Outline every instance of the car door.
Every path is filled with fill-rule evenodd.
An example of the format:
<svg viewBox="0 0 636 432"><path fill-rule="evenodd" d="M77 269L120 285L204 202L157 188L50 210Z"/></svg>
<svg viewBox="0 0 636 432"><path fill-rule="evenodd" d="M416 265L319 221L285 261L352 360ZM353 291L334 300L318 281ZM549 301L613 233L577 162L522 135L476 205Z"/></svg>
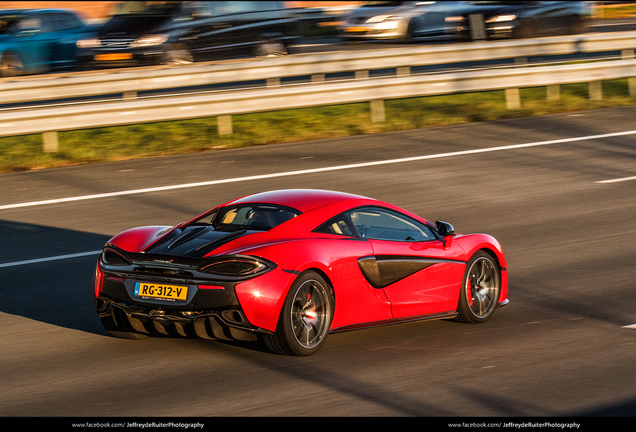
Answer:
<svg viewBox="0 0 636 432"><path fill-rule="evenodd" d="M192 2L198 4L195 17L197 21L192 27L192 31L195 37L192 40L194 54L198 58L204 60L213 60L227 56L231 56L236 49L240 44L240 34L237 30L240 26L240 18L244 2L220 1L215 2Z"/></svg>
<svg viewBox="0 0 636 432"><path fill-rule="evenodd" d="M39 14L28 14L21 17L14 27L13 33L13 37L25 72L40 72L46 70L50 51L47 42L47 30Z"/></svg>
<svg viewBox="0 0 636 432"><path fill-rule="evenodd" d="M382 289L391 304L392 318L396 319L439 314L456 310L465 263L456 258L461 252L453 242L448 244L433 233L433 230L423 223L400 213L387 209L376 207L365 207L350 212L351 221L360 236L368 239L373 249L373 257L365 257L366 262L359 263L362 271L376 288Z"/></svg>
<svg viewBox="0 0 636 432"><path fill-rule="evenodd" d="M55 69L68 68L74 65L75 61L76 45L77 40L84 34L86 27L81 20L71 13L61 12L53 12L46 14L50 19L52 30L51 34L52 42L51 67Z"/></svg>

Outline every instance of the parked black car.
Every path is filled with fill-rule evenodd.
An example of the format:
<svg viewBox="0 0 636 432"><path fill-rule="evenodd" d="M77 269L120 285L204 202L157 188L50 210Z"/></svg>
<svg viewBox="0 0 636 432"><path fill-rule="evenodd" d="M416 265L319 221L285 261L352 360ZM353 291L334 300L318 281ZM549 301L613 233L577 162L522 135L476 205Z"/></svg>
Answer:
<svg viewBox="0 0 636 432"><path fill-rule="evenodd" d="M97 37L78 41L78 60L82 66L99 67L128 66L158 64L182 64L191 62L243 56L265 56L286 54L296 28L296 22L284 7L282 1L167 1L163 2L149 1L132 1L122 3L118 11L99 31Z"/></svg>
<svg viewBox="0 0 636 432"><path fill-rule="evenodd" d="M462 2L455 14L446 17L446 33L461 39L474 39L481 27L482 38L494 39L499 38L524 38L540 36L563 34L576 34L585 32L587 27L587 20L592 17L589 2L563 1L473 1L471 2Z"/></svg>

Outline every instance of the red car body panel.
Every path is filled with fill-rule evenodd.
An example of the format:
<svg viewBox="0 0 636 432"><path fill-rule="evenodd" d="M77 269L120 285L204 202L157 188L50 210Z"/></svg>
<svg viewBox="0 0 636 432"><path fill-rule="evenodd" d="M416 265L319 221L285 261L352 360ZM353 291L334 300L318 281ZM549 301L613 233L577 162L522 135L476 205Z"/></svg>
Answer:
<svg viewBox="0 0 636 432"><path fill-rule="evenodd" d="M112 238L109 242L126 251L138 253L142 251L169 232L170 232L172 227L168 226L148 226L146 227L140 227L128 230L121 233Z"/></svg>
<svg viewBox="0 0 636 432"><path fill-rule="evenodd" d="M396 211L429 226L435 227L422 218L391 204L356 195L327 191L301 190L284 190L246 196L219 206L253 203L277 204L299 210L301 214L269 230L241 236L225 243L205 254L204 259L230 255L252 256L275 262L276 268L261 275L237 283L234 288L241 309L252 326L272 332L276 330L283 305L288 292L298 275L308 270L313 270L321 274L333 289L335 305L331 330L347 329L362 325L414 318L450 314L457 310L462 280L469 260L477 251L486 251L496 259L501 269L500 304L507 302L508 288L507 262L500 245L493 237L483 234L455 235L430 241L384 241L315 232L317 228L332 218L352 209L367 206L380 207ZM398 257L403 260L423 257L433 264L384 287L374 287L363 275L357 259L371 257ZM131 253L143 253L178 228L185 226L214 211L210 210L185 224L172 228L164 226L135 228L113 237L107 244Z"/></svg>

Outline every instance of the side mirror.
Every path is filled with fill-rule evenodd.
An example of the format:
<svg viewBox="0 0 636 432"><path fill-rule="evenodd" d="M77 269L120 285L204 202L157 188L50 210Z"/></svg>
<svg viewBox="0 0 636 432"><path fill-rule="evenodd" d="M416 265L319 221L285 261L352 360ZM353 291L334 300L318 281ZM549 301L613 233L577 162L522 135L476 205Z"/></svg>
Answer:
<svg viewBox="0 0 636 432"><path fill-rule="evenodd" d="M442 221L436 221L436 225L438 233L442 236L445 237L451 236L455 234L454 229L454 228L450 223Z"/></svg>

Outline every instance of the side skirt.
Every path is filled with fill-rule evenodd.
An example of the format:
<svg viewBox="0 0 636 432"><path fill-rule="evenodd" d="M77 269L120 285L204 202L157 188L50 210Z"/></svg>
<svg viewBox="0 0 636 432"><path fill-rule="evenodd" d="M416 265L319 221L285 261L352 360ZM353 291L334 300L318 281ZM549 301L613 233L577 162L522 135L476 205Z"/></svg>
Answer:
<svg viewBox="0 0 636 432"><path fill-rule="evenodd" d="M376 327L389 325L424 320L430 320L452 318L458 315L458 311L451 311L443 313L409 317L394 319L358 324L349 325L332 329L330 333L342 332L366 328Z"/></svg>
<svg viewBox="0 0 636 432"><path fill-rule="evenodd" d="M408 317L402 318L371 322L366 323L349 325L331 329L330 333L336 333L350 331L359 329L377 327L416 321L442 319L455 318L459 313L456 311L442 312L444 313L425 315ZM497 308L505 306L509 303L508 298L502 302L498 303Z"/></svg>

